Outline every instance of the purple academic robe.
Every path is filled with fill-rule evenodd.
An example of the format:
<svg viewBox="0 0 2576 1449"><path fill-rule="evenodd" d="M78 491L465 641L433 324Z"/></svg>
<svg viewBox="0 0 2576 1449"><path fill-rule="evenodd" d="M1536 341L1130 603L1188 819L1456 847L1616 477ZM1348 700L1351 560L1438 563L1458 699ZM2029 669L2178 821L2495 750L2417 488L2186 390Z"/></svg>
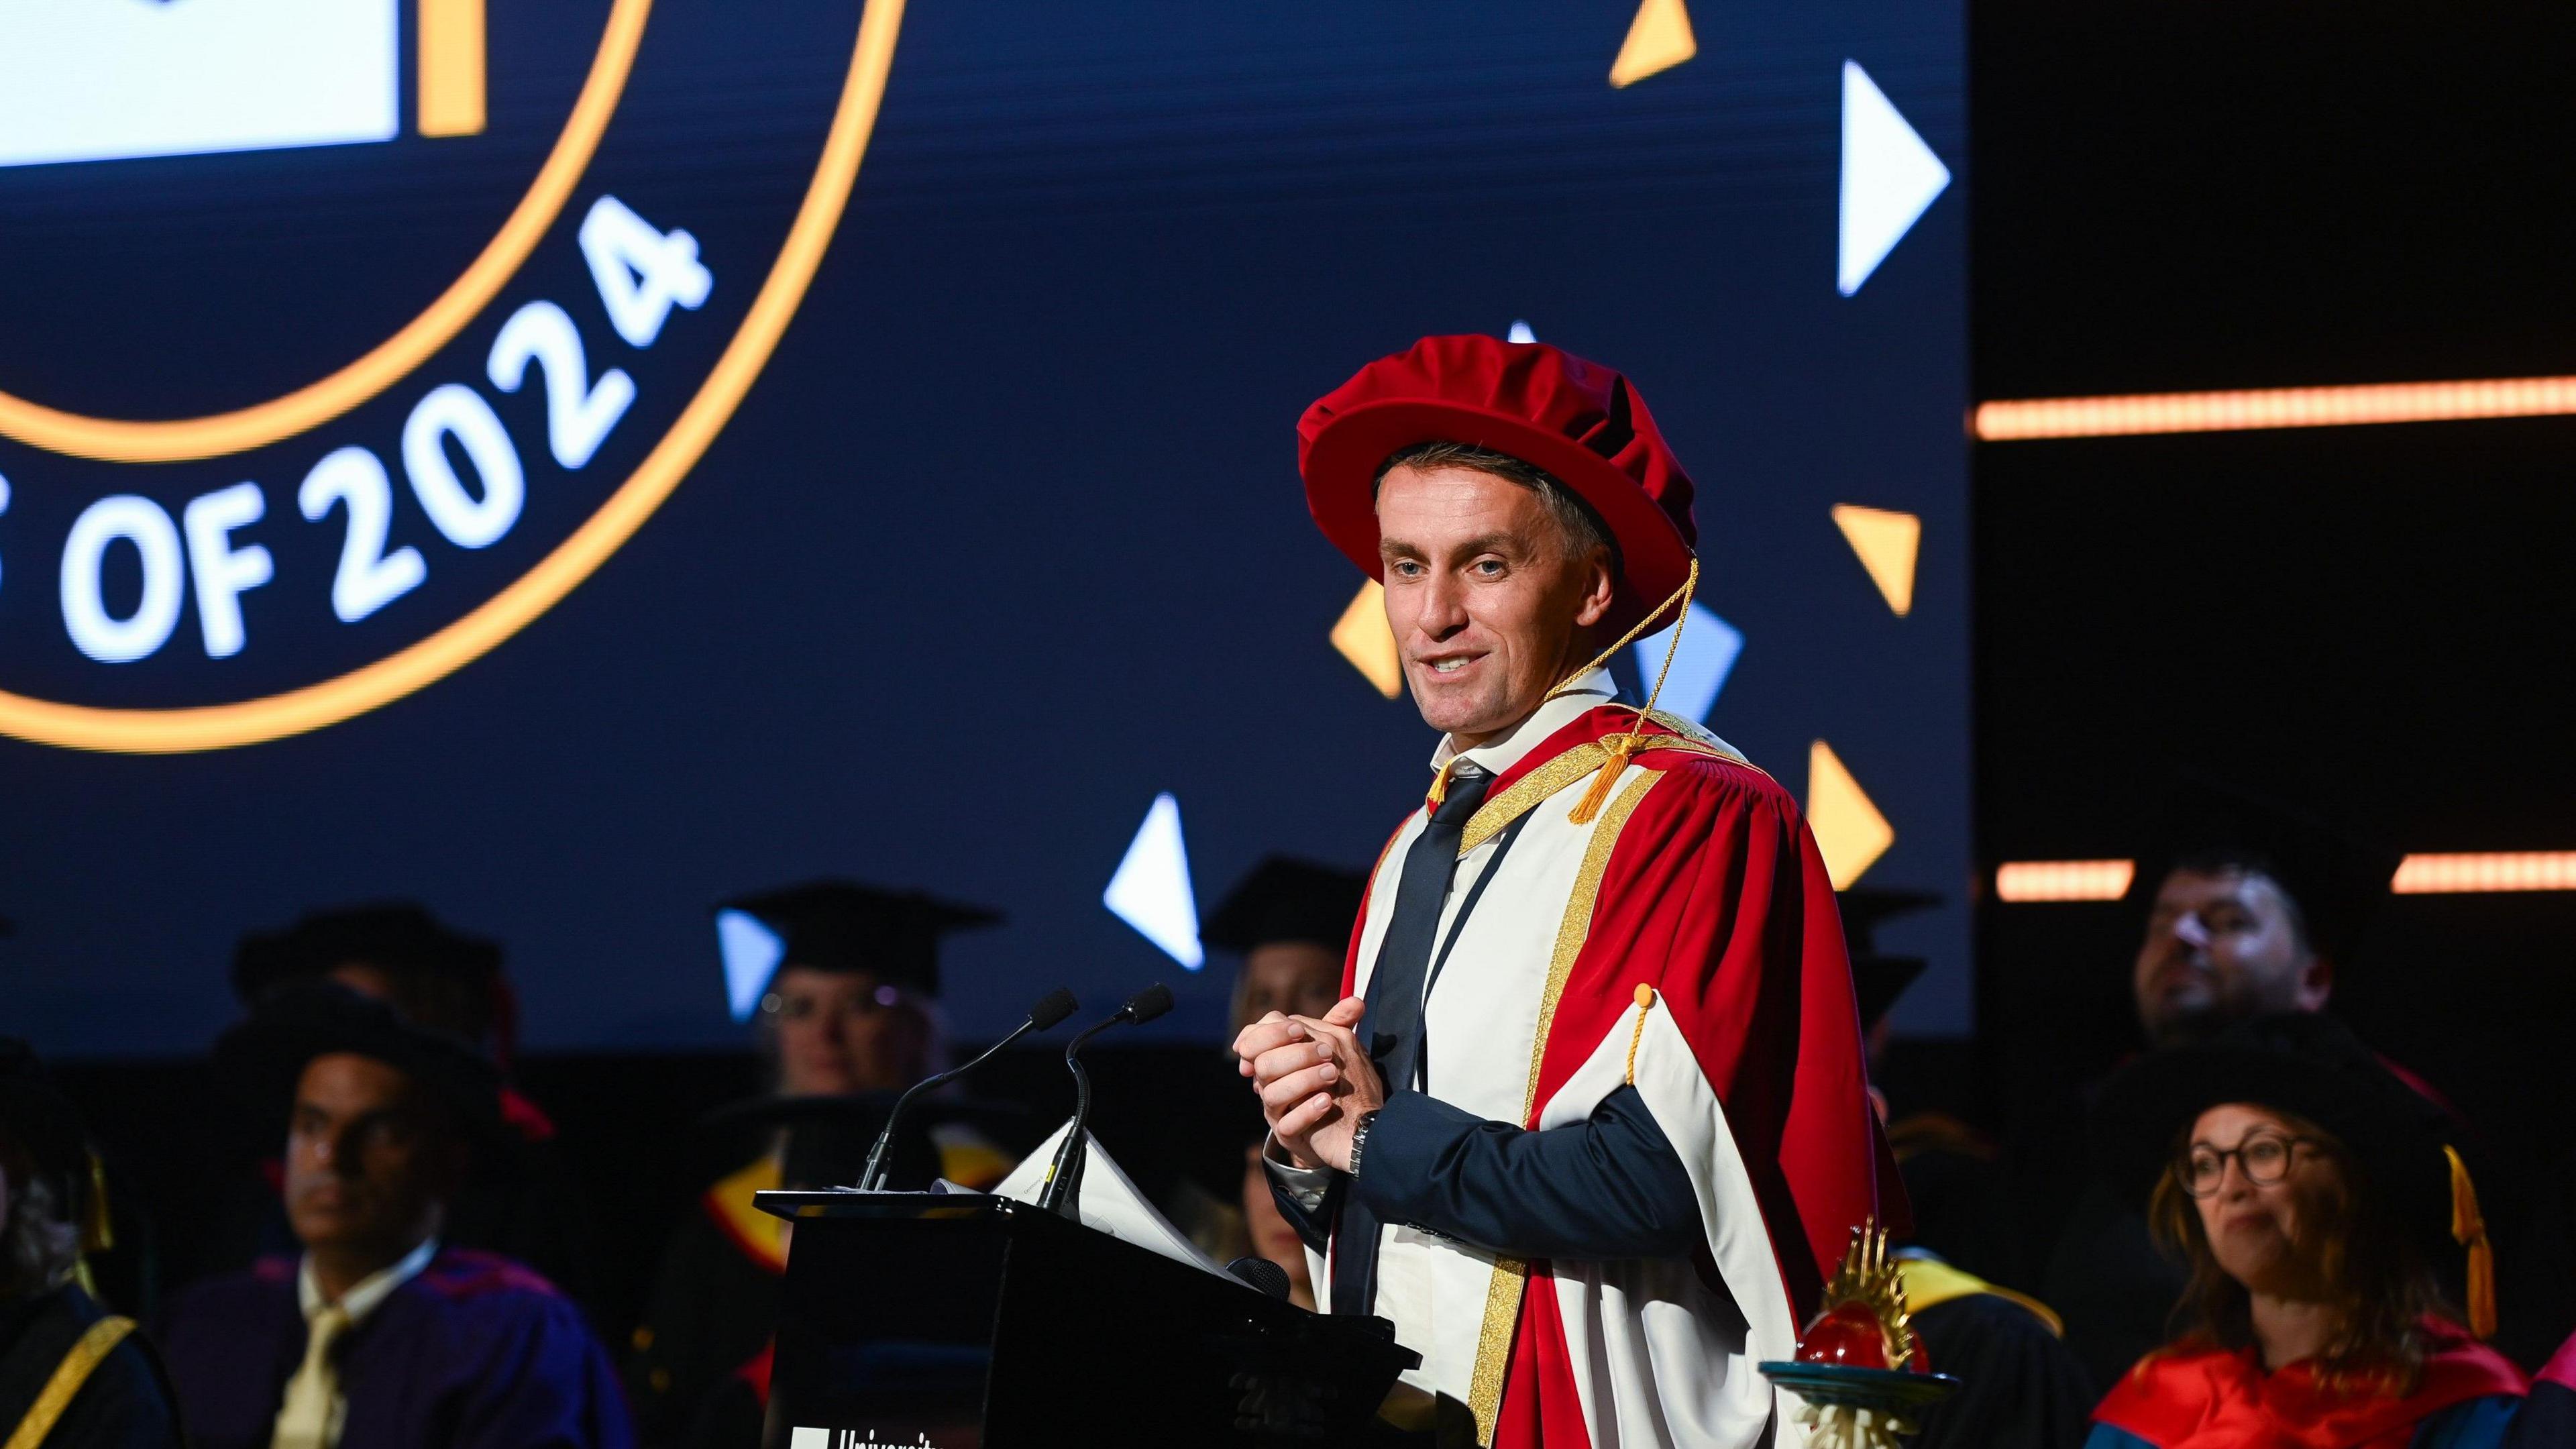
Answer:
<svg viewBox="0 0 2576 1449"><path fill-rule="evenodd" d="M630 1449L633 1433L612 1367L575 1306L539 1276L508 1259L469 1250L442 1249L422 1273L393 1292L346 1337L339 1371L348 1406L341 1449ZM171 1306L161 1338L192 1444L199 1449L258 1449L268 1443L285 1387L303 1357L306 1328L298 1306L295 1259L273 1259L186 1291Z"/></svg>

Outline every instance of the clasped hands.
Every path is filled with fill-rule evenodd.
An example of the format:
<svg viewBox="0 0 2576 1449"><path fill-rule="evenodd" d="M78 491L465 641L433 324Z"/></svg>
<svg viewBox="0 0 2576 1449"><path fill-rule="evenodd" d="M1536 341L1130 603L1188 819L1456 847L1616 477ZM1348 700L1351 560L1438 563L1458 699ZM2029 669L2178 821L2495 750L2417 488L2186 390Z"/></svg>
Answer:
<svg viewBox="0 0 2576 1449"><path fill-rule="evenodd" d="M1240 1032L1233 1046L1241 1074L1252 1079L1272 1133L1294 1166L1349 1171L1353 1132L1361 1116L1384 1105L1385 1091L1380 1075L1353 1033L1366 1008L1361 997L1340 1000L1319 1019L1272 1012Z"/></svg>

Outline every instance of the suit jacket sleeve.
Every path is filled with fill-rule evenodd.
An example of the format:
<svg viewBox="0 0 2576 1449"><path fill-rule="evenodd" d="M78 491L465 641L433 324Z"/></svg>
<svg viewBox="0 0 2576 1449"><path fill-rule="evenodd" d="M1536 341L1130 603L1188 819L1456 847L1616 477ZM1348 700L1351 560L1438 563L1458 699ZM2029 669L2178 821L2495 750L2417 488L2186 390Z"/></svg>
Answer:
<svg viewBox="0 0 2576 1449"><path fill-rule="evenodd" d="M1703 1236L1695 1190L1677 1154L1633 1088L1623 1088L1603 1100L1586 1121L1537 1132L1482 1118L1417 1091L1392 1093L1373 1125L1353 1188L1382 1221L1411 1223L1502 1254L1568 1260L1693 1256Z"/></svg>

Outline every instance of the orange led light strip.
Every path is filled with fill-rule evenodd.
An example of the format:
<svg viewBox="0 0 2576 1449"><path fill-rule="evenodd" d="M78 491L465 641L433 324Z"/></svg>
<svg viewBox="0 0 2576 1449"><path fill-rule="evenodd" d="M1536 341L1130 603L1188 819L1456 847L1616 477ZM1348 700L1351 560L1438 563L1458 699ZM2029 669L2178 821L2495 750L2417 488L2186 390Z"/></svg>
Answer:
<svg viewBox="0 0 2576 1449"><path fill-rule="evenodd" d="M2445 894L2576 890L2576 851L2548 852L2417 853L2405 856L2389 885L2394 894ZM2119 900L2127 894L2135 874L2134 860L2007 861L1996 868L1996 895L2001 902L2018 903Z"/></svg>
<svg viewBox="0 0 2576 1449"><path fill-rule="evenodd" d="M2118 900L2128 892L2136 864L2128 859L2006 862L1997 868L1996 893L2000 900L2011 903L2104 900Z"/></svg>
<svg viewBox="0 0 2576 1449"><path fill-rule="evenodd" d="M2576 376L2542 377L1993 401L1977 405L1971 417L1972 436L1988 442L2527 417L2576 414Z"/></svg>
<svg viewBox="0 0 2576 1449"><path fill-rule="evenodd" d="M2540 852L2413 854L2406 856L2391 883L2392 892L2414 894L2576 890L2576 851Z"/></svg>

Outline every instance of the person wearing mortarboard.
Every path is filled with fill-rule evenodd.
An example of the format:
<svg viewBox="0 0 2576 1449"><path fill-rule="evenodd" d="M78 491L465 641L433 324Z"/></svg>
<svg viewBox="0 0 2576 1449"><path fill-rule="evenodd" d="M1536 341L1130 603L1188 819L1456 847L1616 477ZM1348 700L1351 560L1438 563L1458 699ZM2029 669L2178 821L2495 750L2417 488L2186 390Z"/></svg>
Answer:
<svg viewBox="0 0 2576 1449"><path fill-rule="evenodd" d="M80 1261L104 1220L94 1159L77 1112L48 1079L32 1049L16 1038L0 1037L0 1444L47 1449L176 1449L182 1440L175 1401L157 1356L130 1319L109 1314L81 1283Z"/></svg>
<svg viewBox="0 0 2576 1449"><path fill-rule="evenodd" d="M415 902L387 901L309 912L282 930L246 934L237 946L230 974L236 997L249 1009L279 989L325 980L390 1004L406 1021L466 1041L492 1060L502 1074L501 1109L514 1135L512 1171L480 1174L449 1207L444 1236L452 1245L488 1250L527 1264L576 1299L586 1299L597 1281L594 1221L585 1192L556 1148L552 1120L510 1083L517 1053L517 1008L500 943L455 929ZM267 1187L237 1231L251 1240L238 1261L287 1247L285 1225L275 1206L276 1163L269 1162Z"/></svg>
<svg viewBox="0 0 2576 1449"><path fill-rule="evenodd" d="M1961 1388L1920 1413L1920 1430L1906 1441L1911 1449L2073 1449L2083 1441L2097 1394L2062 1340L2062 1325L2046 1304L1977 1275L1978 1264L1958 1254L1958 1245L1994 1256L1996 1235L2012 1231L2014 1211L1995 1153L1972 1128L1944 1114L1926 1111L1891 1119L1887 1133L1914 1210L1915 1232L1896 1249L1896 1263L1913 1329L1934 1371L1960 1377ZM1889 1011L1927 963L1879 951L1875 932L1888 918L1937 903L1932 894L1855 887L1840 894L1861 1019L1877 1068L1887 1037Z"/></svg>
<svg viewBox="0 0 2576 1449"><path fill-rule="evenodd" d="M2117 1379L2096 1411L2090 1449L2496 1449L2523 1404L2525 1376L2482 1340L2494 1332L2492 1262L2475 1193L2446 1113L2392 1071L2339 1023L2313 1012L2262 1016L2129 1064L2104 1087L2093 1114L2106 1178L2148 1210L2159 1239L2186 1262L2189 1277L2172 1336ZM2463 1263L2464 1301L2454 1304L2442 1280Z"/></svg>
<svg viewBox="0 0 2576 1449"><path fill-rule="evenodd" d="M216 1067L266 1121L284 1129L284 1198L299 1251L193 1286L170 1304L161 1336L193 1445L213 1449L624 1449L633 1435L612 1367L578 1307L531 1269L499 1255L453 1246L443 1236L448 1209L479 1168L508 1163L515 1139L501 1112L498 1070L464 1041L410 1022L387 1004L325 981L279 988L217 1042Z"/></svg>
<svg viewBox="0 0 2576 1449"><path fill-rule="evenodd" d="M1481 1443L1678 1442L1737 1449L1789 1432L1758 1361L1786 1358L1856 1225L1903 1210L1870 1101L1848 965L1828 874L1793 796L1698 725L1621 699L1606 662L1686 607L1697 582L1690 480L1627 378L1550 346L1450 335L1372 363L1309 408L1297 427L1308 504L1327 539L1384 588L1384 608L1416 707L1441 739L1419 800L1380 857L1344 973L1345 998L1321 1018L1284 1016L1246 1028L1235 1045L1274 1132L1264 1161L1330 1312L1383 1315L1424 1363L1405 1375L1439 1433L1470 1419Z"/></svg>
<svg viewBox="0 0 2576 1449"><path fill-rule="evenodd" d="M1341 970L1367 881L1361 873L1282 855L1270 855L1237 882L1201 927L1202 942L1240 957L1232 995L1232 1034L1273 1013L1322 1017L1341 997ZM1162 1205L1168 1217L1219 1263L1254 1254L1278 1264L1289 1277L1291 1301L1308 1308L1316 1306L1301 1238L1279 1211L1258 1158L1265 1128L1256 1102L1228 1096L1232 1132L1216 1142L1179 1179Z"/></svg>
<svg viewBox="0 0 2576 1449"><path fill-rule="evenodd" d="M2340 971L2354 959L2372 911L2385 898L2399 855L2296 807L2187 770L2171 784L2129 894L2144 921L2131 978L2141 1031L2151 1047L2186 1046L2263 1013L2326 1011ZM2057 1239L2043 1282L2043 1295L2065 1318L2068 1342L2097 1383L2109 1383L2164 1338L2167 1320L2186 1282L2179 1265L2153 1245L2141 1205L2095 1181L2089 1183Z"/></svg>
<svg viewBox="0 0 2576 1449"><path fill-rule="evenodd" d="M759 999L755 1028L783 1111L806 1099L880 1098L908 1087L944 1067L939 944L944 934L996 924L997 912L847 881L825 880L734 900L718 907L719 931L749 929L774 944L775 967ZM776 1134L757 1158L708 1187L665 1246L645 1316L634 1335L627 1379L643 1440L654 1446L684 1444L717 1398L766 1352L775 1327L787 1250L784 1222L755 1208L754 1193L786 1186L827 1186L830 1182L788 1183L784 1172L796 1141L824 1142L840 1116L827 1112L806 1131ZM987 1187L1006 1174L1013 1161L964 1121L930 1121L931 1171L967 1187ZM911 1189L928 1185L898 1165L889 1185ZM838 1158L806 1154L818 1164Z"/></svg>

